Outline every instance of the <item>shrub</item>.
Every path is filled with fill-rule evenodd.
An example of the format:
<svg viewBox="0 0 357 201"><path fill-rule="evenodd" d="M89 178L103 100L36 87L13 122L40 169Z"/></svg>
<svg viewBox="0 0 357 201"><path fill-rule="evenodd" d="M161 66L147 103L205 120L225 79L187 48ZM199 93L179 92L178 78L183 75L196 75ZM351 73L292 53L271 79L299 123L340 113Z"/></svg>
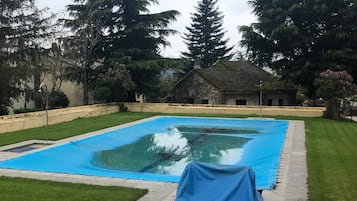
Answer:
<svg viewBox="0 0 357 201"><path fill-rule="evenodd" d="M20 108L22 109L18 109L14 110L15 115L16 114L26 113L40 111L42 110L39 108Z"/></svg>
<svg viewBox="0 0 357 201"><path fill-rule="evenodd" d="M49 101L48 103L50 108L63 108L68 107L69 103L69 100L66 94L62 91L52 91L49 96Z"/></svg>

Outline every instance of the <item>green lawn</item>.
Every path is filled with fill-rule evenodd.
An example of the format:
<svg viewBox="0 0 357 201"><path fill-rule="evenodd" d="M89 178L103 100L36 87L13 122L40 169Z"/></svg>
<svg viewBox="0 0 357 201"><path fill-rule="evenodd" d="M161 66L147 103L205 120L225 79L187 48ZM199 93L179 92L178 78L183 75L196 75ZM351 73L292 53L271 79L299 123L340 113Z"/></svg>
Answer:
<svg viewBox="0 0 357 201"><path fill-rule="evenodd" d="M308 161L309 187L310 201L351 201L356 200L355 196L357 195L357 174L354 172L357 167L357 123L345 122L339 122L331 120L319 118L312 119L305 119L305 122L307 141L306 145L307 149L307 163Z"/></svg>
<svg viewBox="0 0 357 201"><path fill-rule="evenodd" d="M80 184L45 181L26 179L14 178L0 177L0 193L1 201L134 201L146 194L148 190L121 187L107 186L100 186Z"/></svg>
<svg viewBox="0 0 357 201"><path fill-rule="evenodd" d="M123 113L117 113L109 115L87 118L82 118L71 121L48 126L48 132L49 140L58 140L90 132L126 123L145 118L150 117L156 115L153 113L133 113L125 112ZM47 138L46 133L46 127L39 127L41 128L36 128L0 134L0 146L11 144L18 142L29 140L44 140Z"/></svg>
<svg viewBox="0 0 357 201"><path fill-rule="evenodd" d="M305 121L308 171L309 175L308 181L309 187L310 201L351 201L355 200L354 196L357 195L357 174L354 174L354 170L357 166L357 123L335 121L321 118L274 117L282 119L293 119ZM51 140L56 140L112 126L156 115L151 113L119 113L111 115L75 120L70 122L49 126L49 134ZM4 134L0 134L0 145L3 145L30 139L45 139L45 128L38 128ZM1 200L4 200L2 195L12 195L11 191L3 191L2 183L13 182L16 188L25 189L35 186L38 188L43 188L43 181L8 179L1 178L0 183L0 190ZM238 115L202 115L201 116L206 116L243 117ZM77 194L84 196L88 190L79 190ZM60 183L54 183L52 186L63 185ZM30 185L25 184L28 182L35 182ZM87 188L98 188L89 186ZM63 190L66 192L72 189ZM94 197L89 200L96 200Z"/></svg>

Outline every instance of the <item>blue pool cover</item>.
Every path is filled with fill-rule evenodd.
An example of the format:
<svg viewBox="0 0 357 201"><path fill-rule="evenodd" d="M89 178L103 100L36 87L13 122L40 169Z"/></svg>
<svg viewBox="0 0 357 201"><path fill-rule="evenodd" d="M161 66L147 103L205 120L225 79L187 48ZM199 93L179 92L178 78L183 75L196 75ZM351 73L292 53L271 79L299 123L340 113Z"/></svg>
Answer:
<svg viewBox="0 0 357 201"><path fill-rule="evenodd" d="M129 150L134 153L140 150L129 146L150 134L154 134L167 133L170 129L176 127L187 133L183 136L191 136L192 127L209 128L207 132L212 132L206 136L218 135L243 138L243 146L236 150L242 150L237 155L235 160L219 160L224 164L248 166L254 170L256 177L256 184L258 189L271 189L275 186L279 165L280 157L288 125L288 121L264 120L256 120L220 118L180 117L162 116L142 122L125 126L120 129L112 131L49 148L40 150L12 159L0 162L0 168L14 169L47 172L76 174L94 176L135 179L168 182L179 182L182 173L192 155L164 153L160 153L164 159L169 158L173 160L163 162L173 164L182 169L182 171L171 173L162 166L155 168L164 170L164 173L146 171L161 162L161 160L156 160L148 166L139 168L136 170L121 170L109 168L105 168L97 164L96 157L100 158L102 153L110 152L112 150L128 146ZM188 144L181 150L182 154L187 148L196 149L197 146L205 142L206 138L191 138L184 141ZM219 151L219 155L224 155L230 152L234 154L239 152L233 152L232 149ZM201 148L210 150L215 147L207 147L203 144ZM102 159L110 164L111 157ZM210 153L205 155L216 157L217 153ZM242 132L235 133L231 133L230 129L234 132L239 128ZM143 155L145 158L145 153L139 152L134 156ZM130 161L141 160L136 158ZM131 155L124 158L131 158ZM187 126L182 129L182 125ZM213 132L223 132L219 134ZM192 145L196 141L195 146ZM214 138L214 141L219 141ZM257 131L257 133L250 131ZM195 152L196 155L200 153Z"/></svg>
<svg viewBox="0 0 357 201"><path fill-rule="evenodd" d="M263 201L261 194L257 191L255 183L255 176L254 171L250 168L245 166L231 165L221 165L195 162L188 164L183 173L177 189L176 197L175 201L188 201L192 200L217 201Z"/></svg>

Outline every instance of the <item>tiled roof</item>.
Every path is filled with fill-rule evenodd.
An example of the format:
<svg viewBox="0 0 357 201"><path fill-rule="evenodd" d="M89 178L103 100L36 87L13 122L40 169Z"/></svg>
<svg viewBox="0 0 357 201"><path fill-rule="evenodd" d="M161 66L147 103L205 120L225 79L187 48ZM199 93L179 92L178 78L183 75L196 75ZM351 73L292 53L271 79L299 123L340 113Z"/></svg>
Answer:
<svg viewBox="0 0 357 201"><path fill-rule="evenodd" d="M268 81L272 79L272 75L249 62L245 61L220 61L211 68L199 69L195 69L190 73L197 73L207 81L221 91L227 92L248 91L254 91L259 90L258 84L260 80L264 81Z"/></svg>

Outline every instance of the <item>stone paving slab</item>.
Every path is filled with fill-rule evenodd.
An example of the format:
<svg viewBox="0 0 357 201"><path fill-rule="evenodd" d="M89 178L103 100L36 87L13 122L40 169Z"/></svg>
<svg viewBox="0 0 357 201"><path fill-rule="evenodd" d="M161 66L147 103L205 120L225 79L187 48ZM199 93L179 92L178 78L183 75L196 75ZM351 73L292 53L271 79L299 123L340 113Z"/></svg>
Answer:
<svg viewBox="0 0 357 201"><path fill-rule="evenodd" d="M306 151L305 148L305 130L303 121L289 121L289 125L282 153L276 188L271 191L263 191L263 197L265 201L308 201L307 180ZM148 193L137 201L174 201L176 189L178 184L176 183L158 182L135 180L89 176L68 174L48 173L31 171L27 171L7 169L0 169L0 176L17 177L64 182L82 183L89 184L111 186L122 186L146 189L148 189ZM52 146L58 146L58 145L72 140L94 135L110 130L116 129L122 126L118 126L116 127L94 132L80 136L78 136L55 142L55 145L49 145ZM0 150L0 161L20 156L31 152L32 151L20 154L9 152L5 152L3 146Z"/></svg>

